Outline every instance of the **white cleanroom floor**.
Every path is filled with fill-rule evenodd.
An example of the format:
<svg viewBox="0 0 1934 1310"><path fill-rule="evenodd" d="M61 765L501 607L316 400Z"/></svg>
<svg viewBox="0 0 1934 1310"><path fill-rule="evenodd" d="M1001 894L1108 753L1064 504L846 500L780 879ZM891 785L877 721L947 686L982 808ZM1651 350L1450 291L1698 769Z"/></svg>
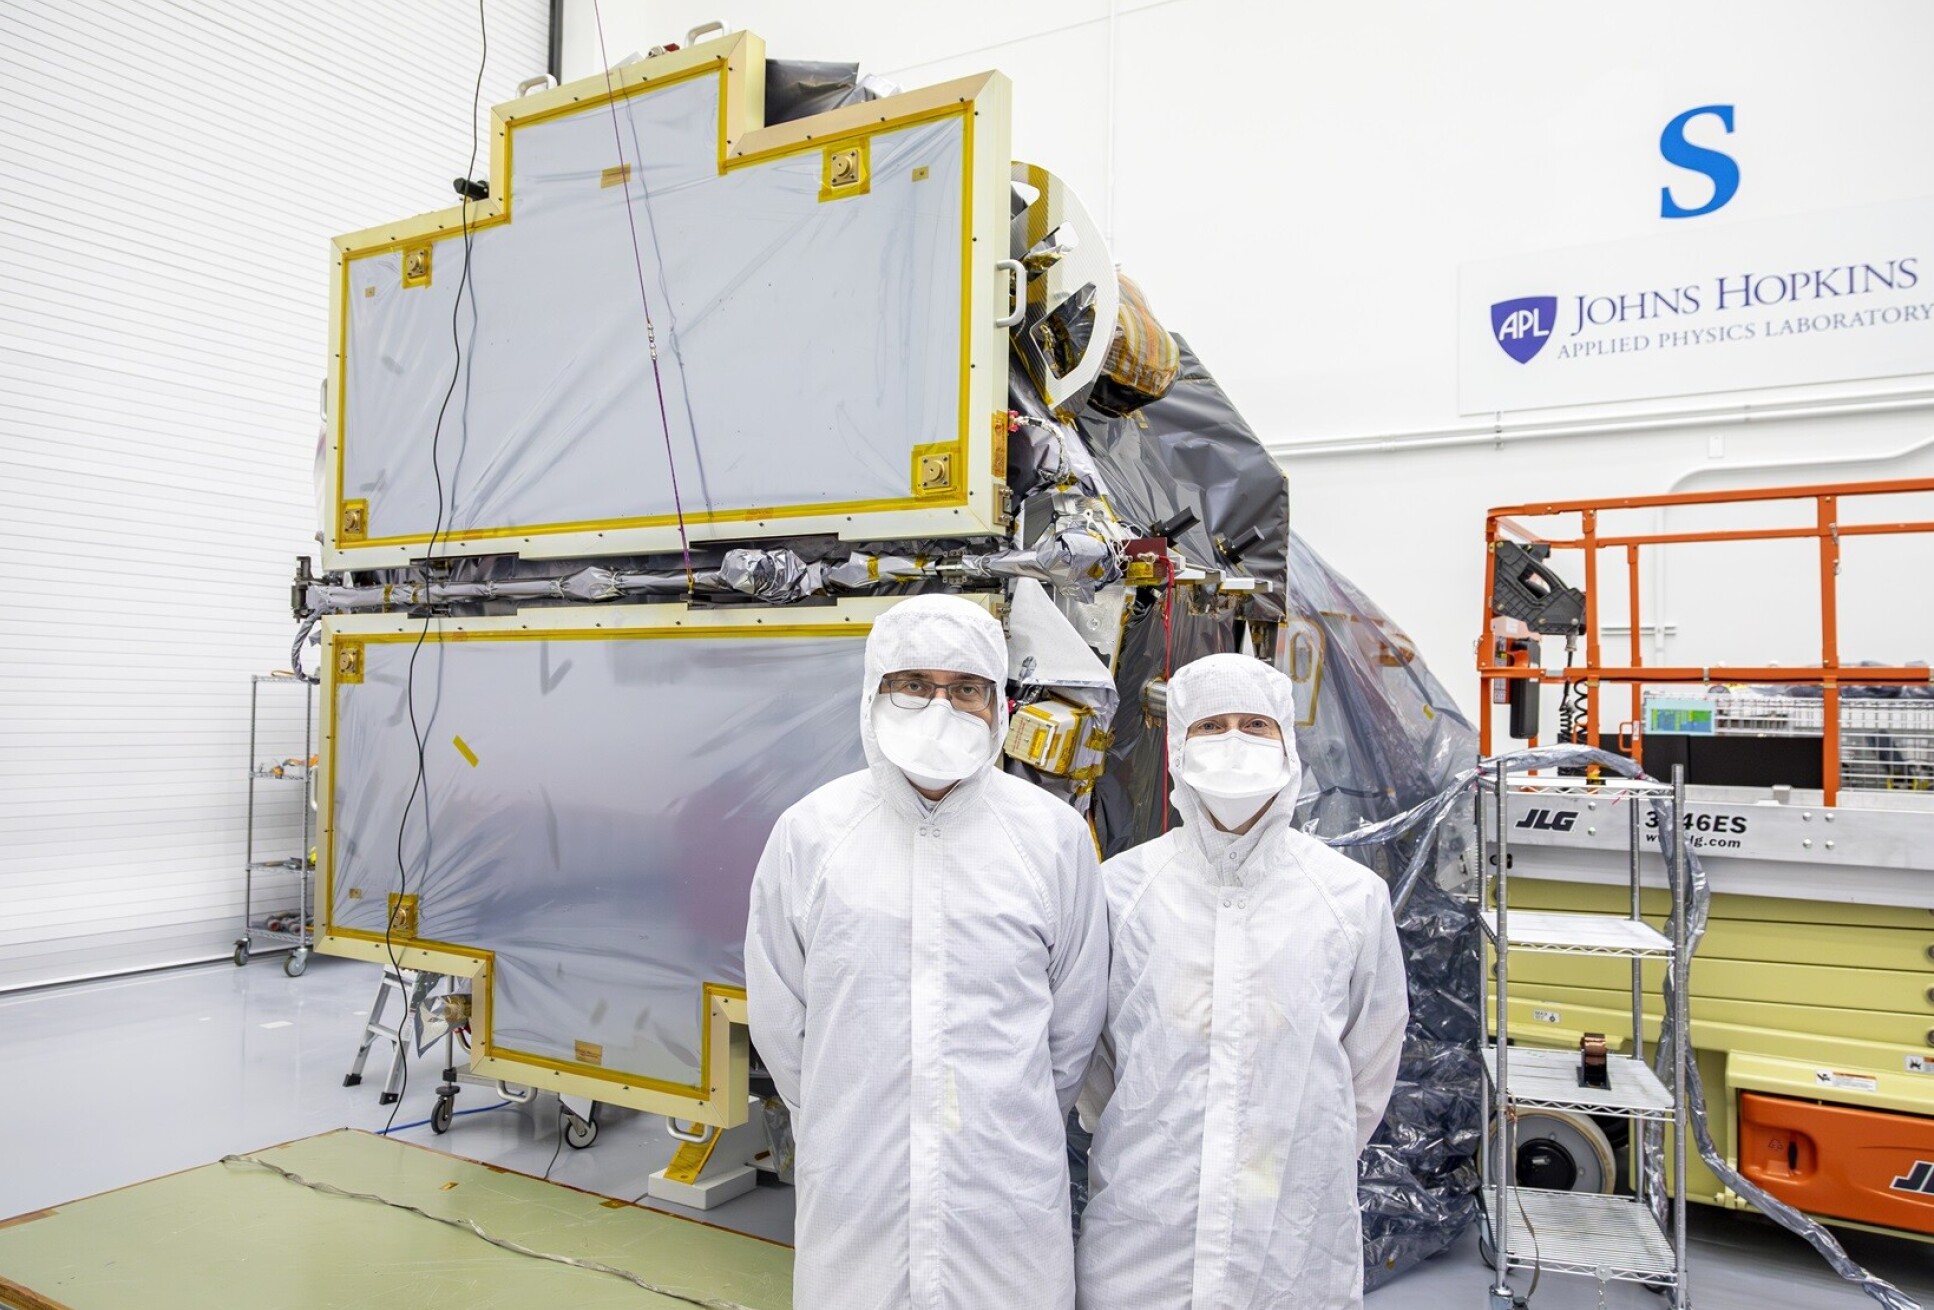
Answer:
<svg viewBox="0 0 1934 1310"><path fill-rule="evenodd" d="M260 956L246 968L220 964L0 997L0 1219L340 1126L381 1130L390 1112L376 1103L388 1049L379 1043L359 1088L341 1086L379 978L376 966L316 957L299 980L284 977L279 956ZM556 1100L541 1097L534 1105L461 1115L447 1135L436 1137L426 1125L401 1128L397 1136L459 1154L623 1199L637 1199L676 1146L658 1117L602 1108L599 1138L588 1150L558 1149ZM1871 1302L1839 1280L1801 1242L1758 1217L1700 1209L1693 1211L1692 1304L1700 1310L1766 1310L1767 1306L1854 1310ZM1445 1310L1483 1307L1490 1274L1479 1262L1474 1235L1466 1234L1459 1247L1368 1297L1368 1310ZM1855 1257L1934 1310L1934 1246L1850 1231L1840 1236ZM1662 1310L1664 1300L1631 1285L1600 1290L1591 1280L1545 1276L1532 1304L1538 1310ZM783 1187L763 1187L704 1216L710 1222L783 1242L792 1238L792 1192ZM396 1124L413 1126L428 1117L442 1069L440 1047L415 1062ZM478 1111L498 1101L491 1089L465 1084L457 1108Z"/></svg>

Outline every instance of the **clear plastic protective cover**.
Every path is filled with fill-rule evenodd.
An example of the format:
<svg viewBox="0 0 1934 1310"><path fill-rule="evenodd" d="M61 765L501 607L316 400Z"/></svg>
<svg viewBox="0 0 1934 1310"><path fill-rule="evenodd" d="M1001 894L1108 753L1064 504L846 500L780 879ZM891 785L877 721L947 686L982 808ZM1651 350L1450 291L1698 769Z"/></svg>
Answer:
<svg viewBox="0 0 1934 1310"><path fill-rule="evenodd" d="M864 184L829 193L827 152L816 146L771 158L723 160L721 76L701 74L608 104L515 125L510 218L467 233L455 222L429 246L428 282L410 278L411 245L348 257L341 292L346 323L339 503L366 503L354 534L337 541L337 514L325 517L333 548L367 555L373 546L426 546L440 519L439 549L555 554L615 528L674 530L681 507L692 536L749 535L748 522L775 517L917 510L915 447L960 440L968 431L968 279L994 259L971 251L970 116L958 111L882 127L856 143ZM944 528L976 527L955 515Z"/></svg>
<svg viewBox="0 0 1934 1310"><path fill-rule="evenodd" d="M623 629L624 610L598 611L610 627L554 636L433 622L419 652L413 631L363 637L361 682L330 681L333 735L329 927L382 938L401 861L406 893L419 898L415 938L492 952L489 1053L536 1057L686 1087L700 1082L705 984L743 985L742 951L750 877L779 812L817 785L864 766L856 720L866 625L708 629L696 614L690 629ZM358 620L333 620L336 649L354 632ZM424 786L411 803L421 735ZM415 659L415 727L405 689ZM821 616L786 615L804 626Z"/></svg>

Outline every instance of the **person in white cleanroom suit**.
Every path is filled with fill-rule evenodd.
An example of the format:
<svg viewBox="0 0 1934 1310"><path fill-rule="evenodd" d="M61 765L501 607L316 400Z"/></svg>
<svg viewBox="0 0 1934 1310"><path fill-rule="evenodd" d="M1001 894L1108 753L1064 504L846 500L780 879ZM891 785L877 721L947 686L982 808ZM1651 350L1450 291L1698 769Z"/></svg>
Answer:
<svg viewBox="0 0 1934 1310"><path fill-rule="evenodd" d="M859 725L869 768L828 783L784 812L755 872L745 948L750 1034L794 1118L797 1198L794 1305L803 1310L1072 1310L1074 1279L1065 1129L1106 1009L1108 951L1105 906L1092 839L1084 821L1060 799L995 767L1006 730L1006 646L1000 624L983 609L957 597L914 596L877 620L867 640Z"/></svg>
<svg viewBox="0 0 1934 1310"><path fill-rule="evenodd" d="M1335 1310L1362 1304L1362 1260L1356 1162L1381 1118L1394 1083L1407 1019L1406 981L1387 888L1379 877L1292 826L1301 772L1293 741L1294 705L1291 680L1254 658L1217 653L1176 671L1167 691L1168 754L1181 826L1104 864L1114 945L1107 1022L1081 1105L1094 1136L1078 1263L1081 1310Z"/></svg>

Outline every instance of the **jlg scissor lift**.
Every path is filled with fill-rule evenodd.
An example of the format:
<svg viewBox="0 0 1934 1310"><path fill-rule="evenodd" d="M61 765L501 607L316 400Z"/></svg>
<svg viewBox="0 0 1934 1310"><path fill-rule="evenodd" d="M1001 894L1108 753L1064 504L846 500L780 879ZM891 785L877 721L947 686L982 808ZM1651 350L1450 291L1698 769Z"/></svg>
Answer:
<svg viewBox="0 0 1934 1310"><path fill-rule="evenodd" d="M1493 699L1509 706L1508 736L1538 743L1540 688L1559 689L1558 739L1625 752L1660 777L1680 762L1688 767L1687 845L1702 859L1713 892L1709 930L1691 968L1691 1036L1716 1143L1751 1181L1818 1218L1918 1237L1934 1236L1934 707L1926 665L1871 667L1844 664L1838 639L1842 552L1848 539L1934 534L1934 521L1878 521L1910 496L1934 494L1934 479L1529 504L1489 511L1484 622L1478 649L1481 751L1494 753ZM1641 616L1641 559L1666 546L1783 540L1817 542L1818 665L1646 665ZM1612 788L1557 790L1516 822L1512 843L1537 847L1536 876L1510 879L1513 908L1616 911L1625 904L1629 835ZM1630 969L1626 962L1555 956L1513 965L1509 1034L1520 1043L1576 1050L1586 1031L1631 1049ZM1545 1185L1607 1190L1631 1179L1608 1125L1575 1114L1520 1130L1517 1166ZM1714 531L1665 531L1666 510L1757 504L1760 518L1793 513L1791 522ZM1600 584L1623 573L1628 649L1611 653L1601 640ZM1692 1200L1736 1208L1742 1205L1696 1158L1686 1184ZM1794 622L1810 622L1813 581L1798 574L1784 601ZM1647 890L1646 913L1662 923L1667 897L1663 885ZM1653 965L1644 986L1656 1006L1659 982ZM1647 1013L1648 1042L1657 1038L1659 1015ZM1656 850L1659 833L1647 828L1637 838Z"/></svg>

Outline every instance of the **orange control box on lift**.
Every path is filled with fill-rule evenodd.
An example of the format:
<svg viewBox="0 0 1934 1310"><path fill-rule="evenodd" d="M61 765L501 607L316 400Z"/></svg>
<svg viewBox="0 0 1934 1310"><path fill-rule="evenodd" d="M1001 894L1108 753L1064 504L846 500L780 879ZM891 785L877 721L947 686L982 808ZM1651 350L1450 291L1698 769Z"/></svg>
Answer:
<svg viewBox="0 0 1934 1310"><path fill-rule="evenodd" d="M1934 1118L1742 1092L1739 1098L1738 1156L1741 1173L1775 1197L1810 1213L1934 1235Z"/></svg>

